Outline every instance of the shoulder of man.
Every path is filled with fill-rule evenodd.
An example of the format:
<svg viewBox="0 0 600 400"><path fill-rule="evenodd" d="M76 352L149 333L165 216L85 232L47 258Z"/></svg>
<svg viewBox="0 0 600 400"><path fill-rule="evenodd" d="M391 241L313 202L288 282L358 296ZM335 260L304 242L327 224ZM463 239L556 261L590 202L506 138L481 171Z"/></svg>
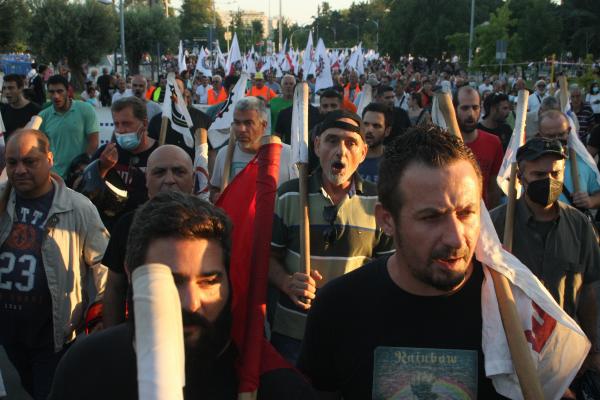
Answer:
<svg viewBox="0 0 600 400"><path fill-rule="evenodd" d="M259 389L257 395L258 400L277 400L281 399L296 400L315 400L318 398L315 391L308 382L297 370L290 368L281 368L263 373L260 377Z"/></svg>
<svg viewBox="0 0 600 400"><path fill-rule="evenodd" d="M299 190L299 179L295 178L281 184L278 189L277 193L278 197L280 197L288 193L293 192L298 192Z"/></svg>

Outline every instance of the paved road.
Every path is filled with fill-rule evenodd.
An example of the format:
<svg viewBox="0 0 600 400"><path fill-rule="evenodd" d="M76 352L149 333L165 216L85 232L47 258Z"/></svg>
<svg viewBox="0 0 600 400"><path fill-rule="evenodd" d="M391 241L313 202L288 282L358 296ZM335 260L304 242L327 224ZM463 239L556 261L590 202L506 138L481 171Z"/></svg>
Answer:
<svg viewBox="0 0 600 400"><path fill-rule="evenodd" d="M1 397L2 400L31 400L31 397L24 391L20 385L20 380L16 371L12 365L11 365L3 348L0 346L0 369L4 383L8 396L6 397Z"/></svg>

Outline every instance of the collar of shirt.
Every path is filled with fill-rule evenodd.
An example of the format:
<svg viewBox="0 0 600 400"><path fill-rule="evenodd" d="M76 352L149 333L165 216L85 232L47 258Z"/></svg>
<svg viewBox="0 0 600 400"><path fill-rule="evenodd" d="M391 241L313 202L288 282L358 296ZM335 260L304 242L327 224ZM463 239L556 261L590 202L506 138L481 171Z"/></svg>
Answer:
<svg viewBox="0 0 600 400"><path fill-rule="evenodd" d="M527 204L525 197L526 195L523 193L520 199L517 200L517 211L515 217L520 219L524 221L527 225L531 227L536 220L534 215ZM557 218L553 221L555 225L558 225L562 212L563 214L563 209L565 205L558 201L559 212Z"/></svg>

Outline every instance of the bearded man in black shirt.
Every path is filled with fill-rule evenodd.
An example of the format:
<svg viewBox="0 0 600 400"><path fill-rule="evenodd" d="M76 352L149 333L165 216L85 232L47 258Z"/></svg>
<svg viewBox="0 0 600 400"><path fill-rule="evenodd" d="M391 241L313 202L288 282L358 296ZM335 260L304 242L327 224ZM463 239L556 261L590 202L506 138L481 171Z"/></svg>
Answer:
<svg viewBox="0 0 600 400"><path fill-rule="evenodd" d="M378 224L386 234L394 237L396 254L372 262L331 282L322 289L309 313L299 366L311 380L315 388L335 399L389 398L416 395L424 390L441 395L440 383L450 382L463 389L469 398L490 399L501 398L495 391L490 380L485 376L482 347L481 287L483 280L482 266L473 258L480 231L480 205L482 194L482 174L472 153L460 140L435 127L414 127L387 146L380 165L378 187L379 202L375 211ZM447 361L449 356L458 361L459 368L454 369Z"/></svg>

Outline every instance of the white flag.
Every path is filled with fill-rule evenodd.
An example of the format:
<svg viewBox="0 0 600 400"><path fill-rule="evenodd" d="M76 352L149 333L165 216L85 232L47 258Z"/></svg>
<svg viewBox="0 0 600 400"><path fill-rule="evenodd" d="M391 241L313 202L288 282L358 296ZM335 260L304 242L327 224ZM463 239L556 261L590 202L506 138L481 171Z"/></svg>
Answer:
<svg viewBox="0 0 600 400"><path fill-rule="evenodd" d="M220 67L225 68L226 66L225 58L223 54L220 49L218 41L217 42L216 46L217 50L217 54L216 63L215 67Z"/></svg>
<svg viewBox="0 0 600 400"><path fill-rule="evenodd" d="M312 57L313 41L312 35L312 31L309 31L309 34L306 47L303 56L302 68L303 72L303 80L306 81L308 75L311 68L311 64L313 63Z"/></svg>
<svg viewBox="0 0 600 400"><path fill-rule="evenodd" d="M600 172L595 161L582 142L577 133L578 131L576 124L577 117L571 109L570 102L567 102L567 105L563 111L569 119L570 131L568 139L568 147L573 149L577 155L577 157L593 171L595 176L596 181L600 186Z"/></svg>
<svg viewBox="0 0 600 400"><path fill-rule="evenodd" d="M236 70L241 70L243 61L240 50L237 35L235 32L234 35L231 46L230 51L228 55L226 64L225 69L225 74L229 75L233 74Z"/></svg>
<svg viewBox="0 0 600 400"><path fill-rule="evenodd" d="M519 101L523 100L523 104L518 102L516 111L515 124L514 130L504 156L497 178L497 182L499 186L507 196L510 184L510 179L511 164L516 161L516 155L518 150L525 142L525 130L526 112L528 105L528 92L524 91L525 93L523 97L519 97ZM517 198L519 198L521 194L521 185L518 178L515 183L516 187Z"/></svg>
<svg viewBox="0 0 600 400"><path fill-rule="evenodd" d="M212 77L212 70L208 61L207 55L205 50L206 49L202 48L199 53L196 65L196 70L201 73L205 76Z"/></svg>
<svg viewBox="0 0 600 400"><path fill-rule="evenodd" d="M196 180L195 191L196 196L207 201L209 197L209 184L208 161L208 143L199 143L200 141L195 145L195 156L194 163Z"/></svg>
<svg viewBox="0 0 600 400"><path fill-rule="evenodd" d="M360 101L357 107L357 115L361 117L362 119L362 113L363 115L364 108L372 102L372 88L370 84L364 84L361 92L361 96Z"/></svg>
<svg viewBox="0 0 600 400"><path fill-rule="evenodd" d="M331 68L330 59L322 39L319 39L318 42L315 57L315 74L316 80L315 87L315 91L322 89L329 88L333 86L333 82L331 72Z"/></svg>
<svg viewBox="0 0 600 400"><path fill-rule="evenodd" d="M162 110L162 117L167 117L170 121L170 125L172 129L180 133L183 137L186 145L192 149L194 145L194 141L190 131L193 126L192 120L186 105L185 100L176 82L174 73L169 73L167 77L167 82L165 95Z"/></svg>
<svg viewBox="0 0 600 400"><path fill-rule="evenodd" d="M254 74L257 72L256 68L256 64L252 55L252 53L250 53L245 59L244 65L243 67L243 71L249 74Z"/></svg>
<svg viewBox="0 0 600 400"><path fill-rule="evenodd" d="M242 72L241 76L234 87L230 91L227 99L223 104L218 112L214 121L210 126L208 132L208 138L213 148L219 148L225 141L229 139L229 132L233 119L234 109L237 102L245 96L246 87L248 79L248 74Z"/></svg>
<svg viewBox="0 0 600 400"><path fill-rule="evenodd" d="M483 264L505 276L510 283L519 317L530 348L530 352L546 399L560 399L582 365L591 346L589 341L579 326L556 302L535 275L513 255L503 249L486 208L482 200L481 205L481 231L476 250L476 258ZM497 392L512 399L523 399L522 394L510 355L507 339L504 332L493 283L489 271L484 268L486 278L482 290L482 315L483 319L482 346L484 354L486 375L491 378Z"/></svg>
<svg viewBox="0 0 600 400"><path fill-rule="evenodd" d="M179 44L178 61L178 72L180 73L187 70L187 67L185 58L185 54L183 50L183 45L181 39Z"/></svg>
<svg viewBox="0 0 600 400"><path fill-rule="evenodd" d="M297 163L308 163L308 109L309 101L308 97L309 89L306 82L301 82L295 88L293 100L291 132L291 163L295 165Z"/></svg>

